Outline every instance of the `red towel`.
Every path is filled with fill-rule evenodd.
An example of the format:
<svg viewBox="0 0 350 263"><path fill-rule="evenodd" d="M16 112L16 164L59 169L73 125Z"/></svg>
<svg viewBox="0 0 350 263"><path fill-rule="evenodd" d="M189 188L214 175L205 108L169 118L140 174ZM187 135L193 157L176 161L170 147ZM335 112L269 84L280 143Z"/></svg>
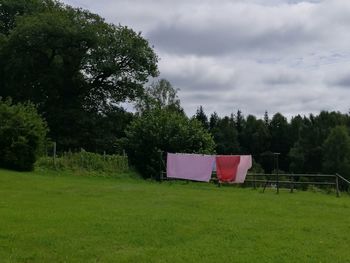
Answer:
<svg viewBox="0 0 350 263"><path fill-rule="evenodd" d="M235 180L236 179L237 169L240 162L240 156L217 156L216 159L216 166L217 176L220 182L231 182Z"/></svg>

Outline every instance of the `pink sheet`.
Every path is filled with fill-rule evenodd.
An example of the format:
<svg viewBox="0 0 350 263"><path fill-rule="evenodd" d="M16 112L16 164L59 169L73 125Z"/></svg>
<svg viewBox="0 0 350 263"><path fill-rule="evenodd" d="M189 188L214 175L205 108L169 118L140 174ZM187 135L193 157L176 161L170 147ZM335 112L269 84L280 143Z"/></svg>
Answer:
<svg viewBox="0 0 350 263"><path fill-rule="evenodd" d="M244 183L248 171L252 166L252 159L251 155L241 155L240 158L240 162L237 169L236 180L235 179L234 183Z"/></svg>
<svg viewBox="0 0 350 263"><path fill-rule="evenodd" d="M212 173L213 165L215 160L215 156L210 155L192 154L177 154L167 153L167 177L172 178L184 179L198 181L209 182Z"/></svg>

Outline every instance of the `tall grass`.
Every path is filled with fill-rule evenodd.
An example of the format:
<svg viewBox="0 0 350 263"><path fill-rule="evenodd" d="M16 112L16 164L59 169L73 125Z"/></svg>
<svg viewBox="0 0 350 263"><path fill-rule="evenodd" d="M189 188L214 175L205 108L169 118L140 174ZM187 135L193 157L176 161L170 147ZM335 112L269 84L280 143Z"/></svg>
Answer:
<svg viewBox="0 0 350 263"><path fill-rule="evenodd" d="M128 160L127 156L115 155L104 155L83 151L76 153L68 152L64 153L60 156L55 158L51 157L43 157L38 160L35 166L39 168L60 170L79 171L95 172L116 173L121 173L129 171Z"/></svg>

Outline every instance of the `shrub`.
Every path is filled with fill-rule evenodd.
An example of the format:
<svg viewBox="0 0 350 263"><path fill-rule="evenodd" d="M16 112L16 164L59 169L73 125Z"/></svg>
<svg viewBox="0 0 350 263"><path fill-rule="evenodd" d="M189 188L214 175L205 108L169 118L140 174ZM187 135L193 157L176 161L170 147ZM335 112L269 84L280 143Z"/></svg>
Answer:
<svg viewBox="0 0 350 263"><path fill-rule="evenodd" d="M73 153L69 152L62 154L62 156L56 158L55 160L51 157L44 157L40 158L36 164L37 167L41 168L62 170L77 171L99 172L112 173L120 173L125 172L129 170L128 164L128 160L127 156L113 155L102 155L84 151L77 153Z"/></svg>
<svg viewBox="0 0 350 263"><path fill-rule="evenodd" d="M42 152L47 132L47 126L45 122L37 112L37 111L33 104L29 103L21 104L14 104L9 100L4 101L0 100L0 167L22 171L28 171L33 169L37 156Z"/></svg>
<svg viewBox="0 0 350 263"><path fill-rule="evenodd" d="M161 165L160 160L160 151L166 152L201 153L205 153L209 154L214 152L215 144L211 135L206 131L198 120L194 119L189 119L182 113L160 109L156 109L147 112L134 120L128 127L126 132L127 136L127 145L128 154L132 163L145 178L159 178L159 169Z"/></svg>

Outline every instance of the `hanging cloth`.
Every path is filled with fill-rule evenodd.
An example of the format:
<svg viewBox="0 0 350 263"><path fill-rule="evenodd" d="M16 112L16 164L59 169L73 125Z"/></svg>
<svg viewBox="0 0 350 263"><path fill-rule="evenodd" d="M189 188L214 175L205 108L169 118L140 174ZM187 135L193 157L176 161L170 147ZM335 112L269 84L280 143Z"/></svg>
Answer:
<svg viewBox="0 0 350 263"><path fill-rule="evenodd" d="M248 171L252 166L252 156L250 155L244 155L240 156L240 162L238 166L236 178L234 182L235 183L244 183Z"/></svg>
<svg viewBox="0 0 350 263"><path fill-rule="evenodd" d="M167 178L173 178L184 179L198 181L209 182L212 173L213 165L215 161L215 156L210 155L192 154L177 154L167 153Z"/></svg>
<svg viewBox="0 0 350 263"><path fill-rule="evenodd" d="M217 176L220 182L231 182L235 181L237 172L238 166L240 162L240 156L229 155L225 156L221 155L216 157L216 166Z"/></svg>

